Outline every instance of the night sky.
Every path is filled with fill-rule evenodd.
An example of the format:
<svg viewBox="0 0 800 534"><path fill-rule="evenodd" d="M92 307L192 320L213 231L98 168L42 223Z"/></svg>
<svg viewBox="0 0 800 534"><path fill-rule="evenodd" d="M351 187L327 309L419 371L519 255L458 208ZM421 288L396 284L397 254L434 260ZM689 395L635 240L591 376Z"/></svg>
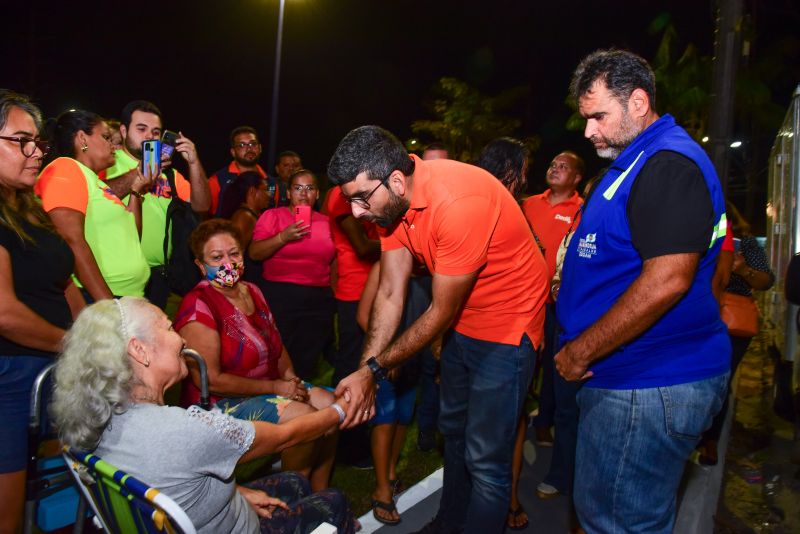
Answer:
<svg viewBox="0 0 800 534"><path fill-rule="evenodd" d="M570 75L580 58L599 47L619 46L652 58L660 38L647 33L649 23L662 12L669 12L683 43L694 42L705 55L713 50L714 2L708 0L585 2L562 0L552 2L496 0L492 2L397 0L287 0L283 44L277 148L299 151L306 167L321 173L342 135L361 124L380 124L404 139L411 137L410 122L427 117L422 103L440 76L456 76L490 94L518 85L529 85L532 97L517 110L523 124L518 136L537 134L544 140L530 173L531 193L542 189L544 169L555 153L568 147L586 156L591 172L602 166L580 134L564 130L570 111L564 102ZM73 106L116 118L125 103L138 97L154 101L164 113L166 129L179 130L195 141L209 174L228 162L228 132L239 124L251 124L259 130L266 153L279 0L246 0L130 2L53 2L45 0L4 7L3 52L0 85L30 94L50 117ZM767 37L798 27L797 7L787 1L757 2ZM774 100L787 105L796 80L790 80L775 93Z"/></svg>

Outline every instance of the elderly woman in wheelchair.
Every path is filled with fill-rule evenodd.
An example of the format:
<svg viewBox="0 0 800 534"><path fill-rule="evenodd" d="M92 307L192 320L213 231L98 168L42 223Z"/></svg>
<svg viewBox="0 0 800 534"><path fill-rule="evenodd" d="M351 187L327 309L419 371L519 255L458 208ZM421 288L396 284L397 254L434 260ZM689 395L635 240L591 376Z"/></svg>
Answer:
<svg viewBox="0 0 800 534"><path fill-rule="evenodd" d="M63 352L56 365L54 399L51 408L63 441L71 447L93 452L103 459L166 493L183 508L199 532L309 532L325 521L337 527L340 532L353 532L355 523L343 494L332 489L310 494L307 480L290 472L273 475L246 487L235 484L233 473L237 464L315 439L336 429L347 409L347 399L341 398L329 407L279 425L266 422L237 420L218 411L207 412L193 405L188 409L164 405L164 391L187 376L187 369L181 353L184 343L162 311L141 298L127 297L117 300L101 300L82 312L67 335Z"/></svg>

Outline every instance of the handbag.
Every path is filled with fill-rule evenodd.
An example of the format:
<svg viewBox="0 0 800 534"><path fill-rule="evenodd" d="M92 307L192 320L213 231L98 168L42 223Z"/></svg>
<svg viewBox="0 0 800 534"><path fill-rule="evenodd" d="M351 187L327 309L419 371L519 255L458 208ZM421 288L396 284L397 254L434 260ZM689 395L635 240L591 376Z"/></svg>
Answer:
<svg viewBox="0 0 800 534"><path fill-rule="evenodd" d="M727 324L730 335L740 337L752 337L759 333L759 312L756 303L752 297L735 294L726 291L722 293L720 311L722 320Z"/></svg>

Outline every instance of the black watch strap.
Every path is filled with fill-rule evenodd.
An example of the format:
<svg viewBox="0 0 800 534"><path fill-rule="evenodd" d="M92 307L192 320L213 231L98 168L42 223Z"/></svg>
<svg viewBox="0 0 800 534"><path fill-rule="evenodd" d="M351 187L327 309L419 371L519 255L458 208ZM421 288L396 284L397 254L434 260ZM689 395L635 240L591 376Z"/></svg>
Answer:
<svg viewBox="0 0 800 534"><path fill-rule="evenodd" d="M387 373L387 369L380 365L375 357L370 357L366 362L366 364L372 373L374 379L376 383L382 380L386 379Z"/></svg>

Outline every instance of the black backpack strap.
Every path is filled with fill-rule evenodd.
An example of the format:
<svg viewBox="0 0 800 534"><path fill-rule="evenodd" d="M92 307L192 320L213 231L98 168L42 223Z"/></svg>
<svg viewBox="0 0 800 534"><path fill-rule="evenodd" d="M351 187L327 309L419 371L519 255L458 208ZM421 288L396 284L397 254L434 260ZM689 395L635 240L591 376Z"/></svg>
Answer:
<svg viewBox="0 0 800 534"><path fill-rule="evenodd" d="M172 214L176 200L180 200L178 196L175 181L175 169L171 167L163 171L163 173L167 178L170 189L170 193L172 200L169 205L166 213L163 245L164 269L164 274L166 274L166 266L168 263L168 255L170 239L170 231Z"/></svg>
<svg viewBox="0 0 800 534"><path fill-rule="evenodd" d="M214 217L220 217L220 211L222 207L221 200L226 188L240 175L230 172L227 167L221 169L215 173L220 189L218 199L217 211L214 213Z"/></svg>

